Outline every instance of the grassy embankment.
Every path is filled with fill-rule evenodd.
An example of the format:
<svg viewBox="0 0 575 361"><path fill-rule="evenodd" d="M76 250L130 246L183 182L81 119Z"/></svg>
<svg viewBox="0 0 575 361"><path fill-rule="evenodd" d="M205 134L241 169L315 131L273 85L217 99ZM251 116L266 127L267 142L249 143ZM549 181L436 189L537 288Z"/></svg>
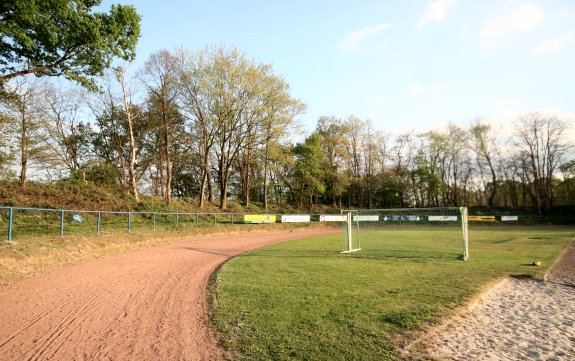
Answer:
<svg viewBox="0 0 575 361"><path fill-rule="evenodd" d="M489 283L509 274L540 278L574 235L574 228L520 227L496 228L470 228L470 259L466 262L457 259L456 247L439 256L448 247L440 242L441 232L430 235L434 241L429 243L430 233L414 232L408 233L411 246L425 251L403 254L397 250L408 249L404 232L387 231L384 242L375 238L361 244L378 251L343 256L338 254L342 236L315 237L278 244L244 254L223 265L213 280L210 293L213 312L213 322L225 346L234 358L254 360L383 360L400 358L399 347L428 325L437 322L471 300ZM544 266L535 268L530 263L539 259Z"/></svg>

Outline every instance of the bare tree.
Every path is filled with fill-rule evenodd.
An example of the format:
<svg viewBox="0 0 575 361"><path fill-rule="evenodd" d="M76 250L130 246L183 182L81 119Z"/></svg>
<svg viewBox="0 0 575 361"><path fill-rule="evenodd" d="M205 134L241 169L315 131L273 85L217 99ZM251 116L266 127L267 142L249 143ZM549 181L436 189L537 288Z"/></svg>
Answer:
<svg viewBox="0 0 575 361"><path fill-rule="evenodd" d="M469 143L470 147L474 152L476 156L476 162L483 184L485 193L488 193L487 202L487 207L493 207L498 189L498 179L496 169L496 165L497 159L500 149L496 135L490 125L477 118L470 128L470 139ZM490 182L485 181L485 172L489 172L490 178Z"/></svg>
<svg viewBox="0 0 575 361"><path fill-rule="evenodd" d="M534 112L522 116L515 124L514 144L517 148L518 156L522 158L525 184L538 213L547 212L552 207L553 193L553 176L558 167L563 162L563 157L572 145L564 137L568 127L565 121L555 116Z"/></svg>
<svg viewBox="0 0 575 361"><path fill-rule="evenodd" d="M207 64L209 62L205 57L205 50L195 53L183 49L179 49L178 58L177 69L181 90L178 100L185 117L190 121L190 132L197 135L193 137L189 139L197 139L197 149L200 159L201 171L199 191L199 207L204 209L206 189L210 183L210 176L211 172L210 161L210 157L216 134L218 133L222 125L221 123L215 121L213 115L210 111L215 106L214 102L215 100L211 95L207 86L210 80Z"/></svg>
<svg viewBox="0 0 575 361"><path fill-rule="evenodd" d="M351 172L351 182L355 195L355 205L361 208L363 205L363 201L365 188L363 185L362 179L363 145L364 145L363 140L365 132L365 124L363 120L351 114L346 121L346 125L349 130L349 142L346 143L349 163L349 168ZM348 192L348 202L351 206L351 192Z"/></svg>
<svg viewBox="0 0 575 361"><path fill-rule="evenodd" d="M87 141L86 136L90 126L79 121L82 104L79 89L75 88L70 88L66 89L60 86L51 85L47 88L44 101L44 112L46 119L46 128L48 132L50 145L54 152L70 173L77 173L86 182L85 172L82 166L82 158L87 151Z"/></svg>
<svg viewBox="0 0 575 361"><path fill-rule="evenodd" d="M170 203L172 196L173 170L172 151L172 134L174 131L174 124L177 118L177 110L176 99L178 95L178 89L176 69L176 58L164 49L156 53L152 54L145 64L140 76L146 86L148 93L148 101L157 114L159 121L157 135L159 149L157 149L158 155L158 168L160 171L160 178L163 190L164 199L166 203ZM161 170L165 170L165 184L163 181L164 172Z"/></svg>
<svg viewBox="0 0 575 361"><path fill-rule="evenodd" d="M29 175L29 169L34 162L44 170L49 171L54 160L54 156L47 145L46 140L47 136L45 132L42 101L46 87L44 80L26 76L17 78L12 84L10 91L11 95L7 105L7 115L13 124L13 130L19 151L20 185L24 191Z"/></svg>

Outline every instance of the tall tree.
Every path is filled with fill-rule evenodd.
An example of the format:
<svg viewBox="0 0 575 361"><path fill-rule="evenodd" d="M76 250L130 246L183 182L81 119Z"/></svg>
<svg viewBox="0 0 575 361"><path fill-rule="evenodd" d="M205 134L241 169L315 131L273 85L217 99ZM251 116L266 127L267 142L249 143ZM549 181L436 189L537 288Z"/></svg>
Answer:
<svg viewBox="0 0 575 361"><path fill-rule="evenodd" d="M91 169L95 165L101 166L100 172L109 173L107 169L112 165L116 168L117 178L122 187L135 196L138 191L139 181L144 178L153 158L149 145L154 126L149 117L144 116L141 104L135 100L135 95L139 90L128 76L125 67L116 69L115 74L108 74L103 83L105 92L90 94L89 104L95 118L94 132L91 136L92 149L102 161L91 164Z"/></svg>
<svg viewBox="0 0 575 361"><path fill-rule="evenodd" d="M300 209L305 199L307 199L310 210L314 203L314 198L325 191L325 185L323 181L324 175L324 171L322 167L324 163L324 155L320 146L320 137L314 133L305 139L304 143L299 143L292 149L296 159L294 176L295 182L294 190L296 190L296 194Z"/></svg>
<svg viewBox="0 0 575 361"><path fill-rule="evenodd" d="M548 211L552 207L553 193L553 176L558 167L563 161L563 157L572 145L564 138L567 128L567 123L558 117L534 112L522 116L516 123L515 143L520 157L524 159L523 167L527 183L527 189L538 212L542 213Z"/></svg>
<svg viewBox="0 0 575 361"><path fill-rule="evenodd" d="M54 152L68 171L74 176L78 176L86 182L85 171L82 164L86 162L89 151L88 137L91 131L90 125L79 120L82 103L78 90L79 89L71 88L66 89L52 85L47 88L44 101L44 116L47 118L46 127L49 137L49 143Z"/></svg>
<svg viewBox="0 0 575 361"><path fill-rule="evenodd" d="M158 148L156 150L159 154L157 167L160 175L159 178L162 185L164 198L165 202L169 204L172 198L173 171L172 138L172 134L176 133L176 125L181 118L178 113L176 98L177 98L179 89L176 71L176 59L167 50L163 50L156 53L152 54L145 64L141 74L141 78L146 86L148 93L148 97L147 101L151 110L150 115L157 117L157 134Z"/></svg>
<svg viewBox="0 0 575 361"><path fill-rule="evenodd" d="M351 190L354 192L348 192L348 204L352 204L351 195L355 194L355 200L354 204L359 207L363 207L364 189L362 180L363 144L365 125L363 120L351 114L346 121L346 125L349 130L349 142L346 143L351 177Z"/></svg>
<svg viewBox="0 0 575 361"><path fill-rule="evenodd" d="M412 176L416 167L414 162L416 151L415 141L413 136L413 132L407 132L396 137L394 146L392 147L391 158L393 165L393 171L398 178L398 182L400 186L398 190L399 196L401 200L401 207L405 207L417 203L415 188L413 184L414 182Z"/></svg>
<svg viewBox="0 0 575 361"><path fill-rule="evenodd" d="M573 159L560 165L559 169L560 169L563 176L563 184L566 189L566 193L565 200L567 205L575 205L575 186L574 188L575 182L575 159Z"/></svg>
<svg viewBox="0 0 575 361"><path fill-rule="evenodd" d="M91 88L97 87L94 77L103 75L104 70L110 67L112 60L117 57L127 61L134 60L136 44L140 34L140 18L133 6L113 5L108 13L93 12L93 8L102 2L98 0L49 0L47 1L3 1L0 7L0 84L9 79L28 74L35 74L39 76L62 76Z"/></svg>
<svg viewBox="0 0 575 361"><path fill-rule="evenodd" d="M13 124L12 128L14 139L16 139L19 156L20 182L20 186L24 191L29 175L29 171L32 163L43 164L43 169L49 171L53 160L53 155L47 145L43 114L43 106L42 101L46 87L42 80L34 79L27 77L22 77L13 83L10 91L11 95L9 99L6 103L9 116Z"/></svg>
<svg viewBox="0 0 575 361"><path fill-rule="evenodd" d="M200 166L201 172L198 192L200 210L204 208L206 199L206 189L210 183L210 176L211 172L210 163L210 157L216 134L220 131L221 124L215 120L210 110L216 107L214 103L215 99L211 95L209 86L210 82L209 61L206 57L205 53L205 49L196 53L184 49L180 49L177 55L178 59L177 68L179 83L181 90L178 100L184 115L190 122L190 140L194 140L197 144L197 150L200 161ZM190 148L194 148L193 144Z"/></svg>
<svg viewBox="0 0 575 361"><path fill-rule="evenodd" d="M241 153L246 157L241 163L244 177L249 177L249 167L256 145L261 144L262 139L261 134L266 132L266 124L288 118L293 118L294 110L299 108L301 103L292 99L289 95L287 84L273 73L269 65L256 64L237 49L219 46L217 47L206 47L195 54L183 51L179 55L180 70L182 86L181 106L187 116L191 121L193 130L200 134L200 145L203 173L200 188L200 208L204 203L204 188L208 185L211 172L210 164L213 156L215 161L213 165L217 175L217 183L219 187L220 207L226 209L231 176L233 176ZM249 190L249 178L244 178L245 190ZM249 194L245 192L245 204Z"/></svg>
<svg viewBox="0 0 575 361"><path fill-rule="evenodd" d="M336 117L321 116L318 120L316 128L316 132L320 138L320 144L325 157L325 164L324 169L327 186L327 191L331 197L332 206L336 208L337 202L341 207L341 196L348 187L350 182L345 166L348 162L349 132L348 124L341 119Z"/></svg>
<svg viewBox="0 0 575 361"><path fill-rule="evenodd" d="M116 69L116 76L121 87L123 104L128 128L129 149L128 154L128 172L129 188L138 203L139 202L138 179L136 172L137 150L135 136L135 124L139 119L141 115L141 110L134 103L134 96L127 83L127 67L126 67Z"/></svg>
<svg viewBox="0 0 575 361"><path fill-rule="evenodd" d="M500 150L495 133L493 131L490 125L478 119L472 124L470 131L470 146L473 150L476 156L476 162L481 179L485 179L484 175L487 171L490 176L490 182L483 181L485 192L488 192L487 203L487 207L493 207L494 205L498 189L498 179L496 171L496 160Z"/></svg>

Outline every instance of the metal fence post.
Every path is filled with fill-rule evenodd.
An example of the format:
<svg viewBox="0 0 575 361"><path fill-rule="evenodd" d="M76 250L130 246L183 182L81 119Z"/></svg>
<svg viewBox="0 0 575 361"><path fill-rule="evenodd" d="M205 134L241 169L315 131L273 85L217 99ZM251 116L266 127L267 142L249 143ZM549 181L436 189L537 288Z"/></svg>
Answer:
<svg viewBox="0 0 575 361"><path fill-rule="evenodd" d="M179 225L179 215L180 214L176 213L176 229Z"/></svg>
<svg viewBox="0 0 575 361"><path fill-rule="evenodd" d="M98 236L100 234L101 224L101 213L102 212L98 211L97 218L97 232Z"/></svg>
<svg viewBox="0 0 575 361"><path fill-rule="evenodd" d="M198 224L198 213L196 213L196 222L195 222L197 226Z"/></svg>
<svg viewBox="0 0 575 361"><path fill-rule="evenodd" d="M131 212L128 212L128 232L132 231L131 230Z"/></svg>
<svg viewBox="0 0 575 361"><path fill-rule="evenodd" d="M154 213L153 216L153 230L157 229L156 228L156 213Z"/></svg>
<svg viewBox="0 0 575 361"><path fill-rule="evenodd" d="M12 239L13 218L13 209L11 206L9 209L9 216L8 233L8 241L11 241Z"/></svg>
<svg viewBox="0 0 575 361"><path fill-rule="evenodd" d="M62 209L60 216L60 237L63 237L64 233L64 215L65 211L63 210Z"/></svg>
<svg viewBox="0 0 575 361"><path fill-rule="evenodd" d="M214 225L218 224L217 223L217 219L216 221L217 214L215 213L214 213Z"/></svg>
<svg viewBox="0 0 575 361"><path fill-rule="evenodd" d="M234 213L232 213L231 216L231 223L233 226L234 222Z"/></svg>

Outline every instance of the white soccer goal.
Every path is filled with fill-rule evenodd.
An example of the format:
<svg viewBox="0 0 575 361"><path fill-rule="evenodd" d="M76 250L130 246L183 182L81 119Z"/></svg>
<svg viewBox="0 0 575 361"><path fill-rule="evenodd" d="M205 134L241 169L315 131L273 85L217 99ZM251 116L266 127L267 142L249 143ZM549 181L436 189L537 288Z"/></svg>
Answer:
<svg viewBox="0 0 575 361"><path fill-rule="evenodd" d="M445 207L443 208L417 208L395 209L357 210L343 210L342 214L344 218L345 238L341 253L356 253L358 257L371 257L378 258L385 257L428 258L456 258L467 260L469 256L468 237L468 220L466 207Z"/></svg>

